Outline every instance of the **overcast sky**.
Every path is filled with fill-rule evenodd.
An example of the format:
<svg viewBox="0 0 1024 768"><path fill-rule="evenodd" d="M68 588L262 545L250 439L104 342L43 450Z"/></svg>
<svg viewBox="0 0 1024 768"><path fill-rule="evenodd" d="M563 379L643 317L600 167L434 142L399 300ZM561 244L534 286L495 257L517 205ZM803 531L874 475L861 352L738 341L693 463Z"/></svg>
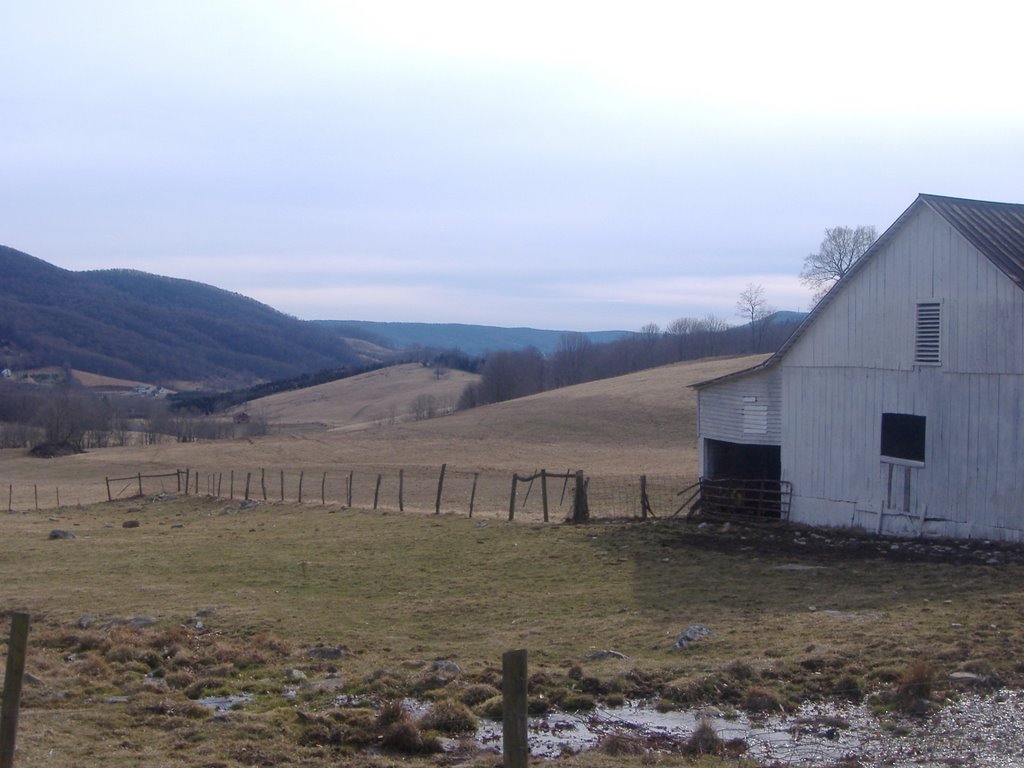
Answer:
<svg viewBox="0 0 1024 768"><path fill-rule="evenodd" d="M779 309L807 309L810 295L796 280L805 255L817 249L826 226L872 224L882 232L921 192L1024 202L1024 100L1019 89L1021 12L1016 3L784 2L466 2L150 0L3 1L0 13L0 242L67 269L130 268L201 281L248 295L301 318L455 322L579 330L626 329L711 313L736 323L736 296L750 282L764 286L767 300Z"/></svg>

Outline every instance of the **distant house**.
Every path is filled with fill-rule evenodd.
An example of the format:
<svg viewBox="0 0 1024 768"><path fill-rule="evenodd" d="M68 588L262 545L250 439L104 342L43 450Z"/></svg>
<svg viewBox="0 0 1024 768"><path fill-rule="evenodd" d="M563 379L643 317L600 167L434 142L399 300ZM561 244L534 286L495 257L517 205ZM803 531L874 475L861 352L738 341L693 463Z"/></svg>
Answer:
<svg viewBox="0 0 1024 768"><path fill-rule="evenodd" d="M699 459L702 478L760 478L788 491L790 520L811 525L854 527L883 533L1024 541L1024 205L920 195L823 299L776 354L755 368L698 385Z"/></svg>
<svg viewBox="0 0 1024 768"><path fill-rule="evenodd" d="M240 412L235 414L232 421L236 424L245 424L250 423L251 419L249 414L245 412Z"/></svg>

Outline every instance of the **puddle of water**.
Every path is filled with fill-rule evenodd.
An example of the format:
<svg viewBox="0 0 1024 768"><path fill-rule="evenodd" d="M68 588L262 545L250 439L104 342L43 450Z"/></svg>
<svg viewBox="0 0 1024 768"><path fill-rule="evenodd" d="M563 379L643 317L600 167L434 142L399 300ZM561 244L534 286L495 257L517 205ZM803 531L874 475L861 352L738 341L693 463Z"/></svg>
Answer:
<svg viewBox="0 0 1024 768"><path fill-rule="evenodd" d="M793 714L752 719L744 714L728 717L713 708L661 713L645 701L631 702L622 707L577 714L556 712L527 720L531 756L543 759L556 758L566 752L579 752L596 748L604 736L621 735L679 744L690 738L702 719L707 720L723 740L742 739L747 747L746 758L800 768L832 764L845 758L857 758L862 764L885 765L894 768L947 768L952 765L980 768L1020 768L1024 763L1024 691L1002 691L986 695L966 695L927 718L889 719L889 728L864 705L829 703L806 704ZM474 739L481 748L501 752L502 723L482 719ZM406 698L402 704L414 719L429 710L429 703ZM352 706L367 703L362 697L340 696L336 705ZM897 724L905 735L894 735L891 725Z"/></svg>
<svg viewBox="0 0 1024 768"><path fill-rule="evenodd" d="M253 696L249 694L241 694L230 696L212 696L196 700L197 703L210 709L217 713L226 712L240 707L253 700Z"/></svg>
<svg viewBox="0 0 1024 768"><path fill-rule="evenodd" d="M848 731L835 726L842 721L832 713L826 725L814 728L810 721L821 723L820 717L804 711L792 718L775 717L752 721L744 715L728 718L714 710L679 711L662 713L642 702L633 702L623 707L600 710L584 714L557 713L529 719L528 726L531 754L536 757L553 758L567 751L576 752L595 748L603 737L614 735L657 738L662 741L685 742L693 733L702 719L706 720L723 740L742 739L748 746L748 755L760 759L781 760L790 764L813 763L840 759L856 748L858 740ZM500 750L502 725L491 721L482 721L476 739L481 746Z"/></svg>
<svg viewBox="0 0 1024 768"><path fill-rule="evenodd" d="M576 752L595 748L603 737L615 734L639 737L652 736L679 743L689 739L703 716L723 740L742 739L747 746L746 757L791 766L813 766L830 764L851 756L870 764L906 768L928 768L953 765L969 765L975 768L1009 768L1024 765L1024 692L1003 692L988 696L969 696L949 705L928 719L900 721L908 735L896 736L863 705L841 704L807 704L791 715L752 720L744 715L728 718L713 710L660 713L641 701L623 707L575 715L558 713L528 720L531 755L541 758L554 758L566 751ZM501 724L483 720L475 738L482 747L501 751Z"/></svg>

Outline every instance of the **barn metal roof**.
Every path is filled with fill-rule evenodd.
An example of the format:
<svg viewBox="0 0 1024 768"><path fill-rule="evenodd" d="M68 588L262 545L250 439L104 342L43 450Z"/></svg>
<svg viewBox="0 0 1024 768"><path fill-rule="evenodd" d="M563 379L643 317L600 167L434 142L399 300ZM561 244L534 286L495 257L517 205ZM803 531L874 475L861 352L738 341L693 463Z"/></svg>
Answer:
<svg viewBox="0 0 1024 768"><path fill-rule="evenodd" d="M919 194L917 198L875 242L818 303L777 352L757 366L714 379L690 385L697 390L727 380L743 377L776 365L836 295L876 253L886 245L921 206L927 206L943 218L1019 287L1024 288L1024 204L992 202L924 194Z"/></svg>
<svg viewBox="0 0 1024 768"><path fill-rule="evenodd" d="M921 194L918 199L926 204L944 218L1015 283L1024 286L1024 205L1018 204L980 201Z"/></svg>

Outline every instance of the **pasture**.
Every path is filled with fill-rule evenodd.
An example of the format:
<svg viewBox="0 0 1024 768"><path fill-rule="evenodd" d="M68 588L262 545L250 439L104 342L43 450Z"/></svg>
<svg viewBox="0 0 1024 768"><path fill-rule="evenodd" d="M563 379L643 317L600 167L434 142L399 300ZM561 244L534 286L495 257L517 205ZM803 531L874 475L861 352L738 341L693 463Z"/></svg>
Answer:
<svg viewBox="0 0 1024 768"><path fill-rule="evenodd" d="M500 653L513 647L530 650L531 694L539 706L571 709L645 697L668 709L712 704L725 709L790 708L805 700L869 697L887 718L910 679L919 679L922 697L935 705L966 690L1024 685L1024 558L1015 548L898 546L830 534L661 519L646 522L603 520L582 527L503 521L496 515L374 512L333 503L304 505L183 495L76 505L71 487L84 497L109 477L184 467L284 466L316 473L319 469L453 466L494 473L580 466L593 478L612 479L647 473L691 477L695 474L695 396L685 385L752 364L750 358L681 364L426 421L373 426L359 431L284 432L257 439L99 451L44 461L11 454L0 457L0 482L60 484L66 508L0 514L0 604L5 612L24 610L33 615L17 764L79 766L421 765L495 766L501 759L478 750L465 735L422 724L449 737L443 754L419 755L408 744L390 747L381 716L392 699L460 702L483 717L500 681ZM685 765L693 759L673 750L625 755L595 752L561 758L564 765ZM698 623L713 633L685 650L672 648L679 633ZM217 714L198 702L210 696L247 698L239 709ZM735 764L735 758L704 758L699 765ZM69 530L75 538L49 539L52 529ZM592 658L607 649L626 658Z"/></svg>
<svg viewBox="0 0 1024 768"><path fill-rule="evenodd" d="M704 704L742 708L754 691L785 708L807 699L850 696L850 684L867 694L893 692L908 668L927 661L938 698L954 692L949 673L970 669L984 685L1021 684L1023 565L1005 552L1000 566L988 565L989 552L958 563L817 550L763 531L670 521L547 526L449 516L377 514L363 511L262 504L247 510L215 500L181 499L96 505L52 516L32 514L5 516L0 553L0 599L5 608L33 614L28 670L37 680L26 687L19 743L21 764L88 765L387 765L410 757L371 751L357 727L389 698L471 700L500 684L500 653L515 646L529 649L534 693L553 704L588 695L599 707L625 697L650 697L671 707ZM216 717L195 701L210 695L252 697L240 710ZM679 632L699 622L714 633L683 652L672 647ZM495 759L456 744L448 763L493 765ZM311 726L325 718L337 723L333 737ZM47 539L55 526L74 533L74 540ZM674 764L681 756L655 755L644 762ZM122 622L143 616L156 622L136 629ZM589 660L603 649L628 657ZM567 764L595 764L593 754Z"/></svg>
<svg viewBox="0 0 1024 768"><path fill-rule="evenodd" d="M50 460L35 459L18 450L0 450L0 489L13 487L13 509L35 509L33 488L38 488L41 508L55 507L58 487L62 505L86 504L107 499L104 477L125 477L193 468L206 475L217 473L226 478L232 470L240 480L261 468L319 477L325 472L336 479L352 470L368 475L405 469L436 481L439 466L445 462L451 471L478 472L500 479L497 508L506 507L512 472L584 470L591 479L613 483L628 478L634 483L641 474L675 477L683 486L696 479L696 395L687 385L754 365L763 355L682 363L545 393L423 421L388 423L366 415L385 411L393 398L411 402L417 395L431 392L436 384L428 369L412 366L419 374L393 374L387 380L407 383L399 397L379 372L255 401L245 407L253 413L272 412L272 434L262 437L179 444L175 443L103 449ZM315 430L310 412L317 402L327 415ZM428 494L422 508L433 510L433 498ZM373 405L373 392L383 393L378 405ZM146 491L176 490L176 485ZM221 482L221 495L227 495L227 486Z"/></svg>

